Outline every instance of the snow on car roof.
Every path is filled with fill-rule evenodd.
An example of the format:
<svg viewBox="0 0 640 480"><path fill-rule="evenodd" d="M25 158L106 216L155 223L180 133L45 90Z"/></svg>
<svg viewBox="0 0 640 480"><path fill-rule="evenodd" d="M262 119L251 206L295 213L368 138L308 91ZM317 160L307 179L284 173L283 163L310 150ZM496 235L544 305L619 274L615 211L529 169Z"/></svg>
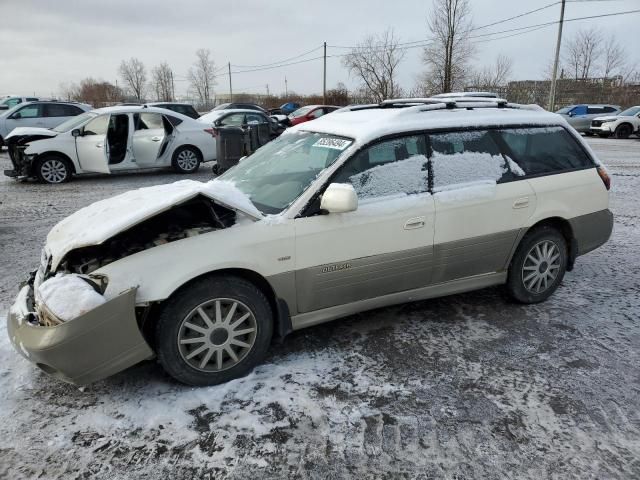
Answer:
<svg viewBox="0 0 640 480"><path fill-rule="evenodd" d="M559 116L536 107L516 108L503 108L482 106L482 108L472 108L474 104L466 104L461 108L446 109L443 104L441 109L433 109L434 105L423 104L404 108L368 108L360 110L341 110L312 121L292 127L289 131L307 131L330 134L353 138L359 143L364 143L386 135L427 129L514 125L567 125L565 120Z"/></svg>
<svg viewBox="0 0 640 480"><path fill-rule="evenodd" d="M140 105L119 105L121 106L103 107L92 111L100 114L109 113L145 112L150 113L154 113L167 114L167 109L156 107L151 107ZM189 119L191 118L177 112L171 111L171 116L177 116L182 119Z"/></svg>

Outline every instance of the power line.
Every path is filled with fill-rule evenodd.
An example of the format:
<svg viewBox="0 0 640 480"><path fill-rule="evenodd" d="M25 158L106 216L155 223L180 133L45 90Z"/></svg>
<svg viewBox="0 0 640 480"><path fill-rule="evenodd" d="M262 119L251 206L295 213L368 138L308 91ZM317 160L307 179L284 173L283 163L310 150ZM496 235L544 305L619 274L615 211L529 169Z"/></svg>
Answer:
<svg viewBox="0 0 640 480"><path fill-rule="evenodd" d="M232 66L239 68L256 68L267 67L279 64L288 62L308 55L314 52L323 48L323 46L321 45L301 54L297 55L293 57L278 61L260 65L239 65L235 64Z"/></svg>
<svg viewBox="0 0 640 480"><path fill-rule="evenodd" d="M522 13L505 19L488 24L473 28L469 31L474 31L478 30L503 23L519 18L532 14L537 12L551 7L561 3L560 1L554 2L539 8Z"/></svg>

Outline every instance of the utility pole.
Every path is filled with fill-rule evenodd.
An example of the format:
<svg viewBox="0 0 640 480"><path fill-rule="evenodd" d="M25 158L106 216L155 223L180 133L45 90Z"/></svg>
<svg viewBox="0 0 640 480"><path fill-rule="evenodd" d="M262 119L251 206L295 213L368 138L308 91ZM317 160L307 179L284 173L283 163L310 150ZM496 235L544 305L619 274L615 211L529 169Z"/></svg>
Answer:
<svg viewBox="0 0 640 480"><path fill-rule="evenodd" d="M233 100L232 86L232 82L231 71L230 62L228 62L228 67L229 81L230 97L229 101L232 102Z"/></svg>
<svg viewBox="0 0 640 480"><path fill-rule="evenodd" d="M174 101L175 101L175 87L173 71L171 70L170 69L171 87L171 100Z"/></svg>
<svg viewBox="0 0 640 480"><path fill-rule="evenodd" d="M267 83L266 86L266 94L268 98L270 95L269 89L269 85Z"/></svg>
<svg viewBox="0 0 640 480"><path fill-rule="evenodd" d="M327 47L326 40L323 45L323 52L324 50L323 61L324 66L323 69L323 104L327 105L326 104L326 59L327 61L326 51Z"/></svg>
<svg viewBox="0 0 640 480"><path fill-rule="evenodd" d="M557 73L561 43L563 25L566 0L562 0L560 18L558 30L558 34L553 68L549 98L548 111L555 111L556 81Z"/></svg>
<svg viewBox="0 0 640 480"><path fill-rule="evenodd" d="M286 75L284 80L285 84L285 97L289 96L288 95L288 88Z"/></svg>

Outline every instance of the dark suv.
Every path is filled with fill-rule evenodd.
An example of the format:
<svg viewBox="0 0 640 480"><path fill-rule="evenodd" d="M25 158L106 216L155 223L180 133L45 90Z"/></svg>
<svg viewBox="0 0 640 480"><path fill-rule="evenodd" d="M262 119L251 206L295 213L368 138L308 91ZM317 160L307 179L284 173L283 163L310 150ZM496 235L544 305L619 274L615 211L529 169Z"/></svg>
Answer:
<svg viewBox="0 0 640 480"><path fill-rule="evenodd" d="M200 115L192 105L187 103L169 102L155 102L153 103L148 103L147 105L159 108L167 109L175 112L180 113L194 119L199 119Z"/></svg>

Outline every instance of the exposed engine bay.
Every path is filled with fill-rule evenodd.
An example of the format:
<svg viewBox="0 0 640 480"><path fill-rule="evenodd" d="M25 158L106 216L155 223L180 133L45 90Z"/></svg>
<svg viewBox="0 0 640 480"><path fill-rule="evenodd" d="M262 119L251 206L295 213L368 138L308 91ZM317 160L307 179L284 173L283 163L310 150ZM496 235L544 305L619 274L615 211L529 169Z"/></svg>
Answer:
<svg viewBox="0 0 640 480"><path fill-rule="evenodd" d="M31 176L31 163L24 152L30 142L38 140L51 138L51 135L35 134L13 136L6 140L6 145L8 149L9 156L13 166L13 171L5 170L5 175L12 177L26 177Z"/></svg>
<svg viewBox="0 0 640 480"><path fill-rule="evenodd" d="M236 218L236 212L217 203L204 195L198 196L158 214L114 236L101 244L79 248L68 253L60 264L56 272L52 272L47 268L44 279L61 272L67 273L88 274L108 264L141 251L171 242L221 229L227 228L235 224Z"/></svg>

